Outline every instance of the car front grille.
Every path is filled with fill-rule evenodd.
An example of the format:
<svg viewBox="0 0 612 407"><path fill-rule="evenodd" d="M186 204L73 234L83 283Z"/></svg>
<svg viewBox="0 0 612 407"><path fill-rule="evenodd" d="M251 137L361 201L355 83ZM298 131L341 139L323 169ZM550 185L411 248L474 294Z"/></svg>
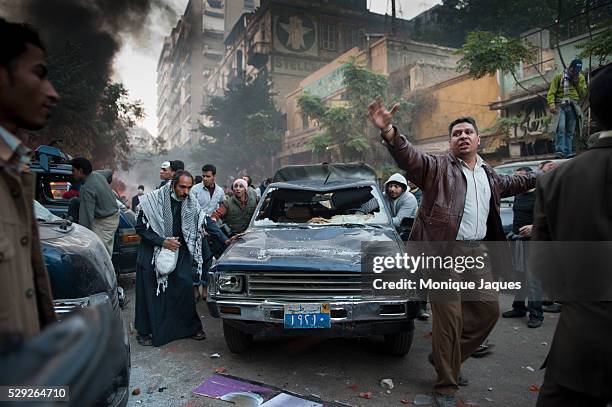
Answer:
<svg viewBox="0 0 612 407"><path fill-rule="evenodd" d="M329 298L360 298L373 296L371 290L363 290L367 286L363 283L361 273L301 273L287 272L283 273L266 272L262 273L249 273L247 277L248 285L248 296L262 298L297 298L306 299Z"/></svg>
<svg viewBox="0 0 612 407"><path fill-rule="evenodd" d="M68 314L80 308L85 308L88 306L89 298L81 298L77 299L69 299L53 300L55 312L59 320L61 320Z"/></svg>

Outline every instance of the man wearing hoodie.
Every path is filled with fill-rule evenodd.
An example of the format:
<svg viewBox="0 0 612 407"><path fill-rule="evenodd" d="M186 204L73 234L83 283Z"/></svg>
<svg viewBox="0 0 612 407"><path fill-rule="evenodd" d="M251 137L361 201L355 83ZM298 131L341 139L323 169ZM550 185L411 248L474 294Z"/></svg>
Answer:
<svg viewBox="0 0 612 407"><path fill-rule="evenodd" d="M408 190L408 184L404 176L398 173L394 173L385 183L385 190L383 194L386 199L392 214L392 223L398 229L403 219L406 218L415 219L418 207L418 203L415 196Z"/></svg>
<svg viewBox="0 0 612 407"><path fill-rule="evenodd" d="M414 195L408 189L408 184L404 176L396 172L385 182L383 195L390 209L392 217L392 222L395 228L399 229L403 219L407 218L414 219L418 208L418 203ZM374 198L364 204L359 208L359 212L366 213L370 213L378 209L378 201Z"/></svg>

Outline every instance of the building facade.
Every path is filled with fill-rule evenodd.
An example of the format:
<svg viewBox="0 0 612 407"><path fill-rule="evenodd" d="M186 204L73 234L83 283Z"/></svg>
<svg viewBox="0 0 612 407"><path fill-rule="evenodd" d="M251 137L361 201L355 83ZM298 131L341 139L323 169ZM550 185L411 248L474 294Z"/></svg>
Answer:
<svg viewBox="0 0 612 407"><path fill-rule="evenodd" d="M206 94L211 95L222 95L232 81L245 81L265 70L271 80L276 104L284 113L286 96L296 88L301 80L330 62L346 51L354 47L364 47L383 33L392 31L392 22L390 17L369 12L365 0L261 0L260 7L251 13L243 14L228 33L225 39L225 54L219 66L208 80ZM399 20L396 25L398 36L407 32L407 21Z"/></svg>
<svg viewBox="0 0 612 407"><path fill-rule="evenodd" d="M189 0L184 13L170 34L165 38L158 62L157 71L158 77L157 82L158 104L157 110L158 124L158 133L166 142L169 149L196 142L199 128L203 118L203 112L207 98L205 85L214 70L222 60L224 53L223 39L225 31L226 8L231 5L231 13L236 14L236 8L243 12L252 9L253 0Z"/></svg>
<svg viewBox="0 0 612 407"><path fill-rule="evenodd" d="M441 82L456 75L456 64L459 57L454 54L454 49L411 41L402 41L385 37L374 42L365 50L354 48L301 81L298 88L287 96L287 130L283 139L282 151L278 157L279 165L300 164L310 163L330 159L331 157L322 157L311 150L308 143L310 139L320 131L315 122L308 120L300 110L297 101L300 96L305 93L319 97L328 104L345 104L344 96L343 71L345 63L352 58L370 67L374 72L388 76L391 87L399 91L402 97L408 98L433 84ZM488 107L485 103L483 108L489 113ZM375 156L387 157L389 155L377 154ZM441 135L435 132L435 136ZM382 163L371 163L377 165Z"/></svg>

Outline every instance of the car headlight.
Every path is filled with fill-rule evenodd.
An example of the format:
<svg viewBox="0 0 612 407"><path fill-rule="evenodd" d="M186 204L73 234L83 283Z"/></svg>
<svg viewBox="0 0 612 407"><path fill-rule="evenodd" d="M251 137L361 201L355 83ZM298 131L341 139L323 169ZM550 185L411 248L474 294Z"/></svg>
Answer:
<svg viewBox="0 0 612 407"><path fill-rule="evenodd" d="M237 275L233 274L218 274L217 284L219 292L234 293L242 293L244 286L244 276Z"/></svg>

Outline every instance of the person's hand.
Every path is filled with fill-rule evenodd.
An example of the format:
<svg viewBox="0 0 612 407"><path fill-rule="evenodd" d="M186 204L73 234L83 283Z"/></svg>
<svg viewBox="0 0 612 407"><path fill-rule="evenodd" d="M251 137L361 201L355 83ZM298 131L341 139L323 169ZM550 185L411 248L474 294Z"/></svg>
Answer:
<svg viewBox="0 0 612 407"><path fill-rule="evenodd" d="M556 106L554 105L550 105L549 108L550 113L552 114L556 114Z"/></svg>
<svg viewBox="0 0 612 407"><path fill-rule="evenodd" d="M310 219L310 223L317 224L321 224L330 223L330 220L323 217L312 217L314 218Z"/></svg>
<svg viewBox="0 0 612 407"><path fill-rule="evenodd" d="M166 238L163 243L163 247L174 252L175 251L179 250L180 246L180 241L176 238Z"/></svg>
<svg viewBox="0 0 612 407"><path fill-rule="evenodd" d="M388 142L391 142L395 136L394 131L392 131L391 123L393 116L399 108L399 104L394 104L390 111L386 109L381 98L377 97L368 107L369 115L371 121L378 129L382 131L383 138Z"/></svg>
<svg viewBox="0 0 612 407"><path fill-rule="evenodd" d="M521 227L519 230L519 235L523 237L531 237L532 233L533 225L528 225Z"/></svg>

